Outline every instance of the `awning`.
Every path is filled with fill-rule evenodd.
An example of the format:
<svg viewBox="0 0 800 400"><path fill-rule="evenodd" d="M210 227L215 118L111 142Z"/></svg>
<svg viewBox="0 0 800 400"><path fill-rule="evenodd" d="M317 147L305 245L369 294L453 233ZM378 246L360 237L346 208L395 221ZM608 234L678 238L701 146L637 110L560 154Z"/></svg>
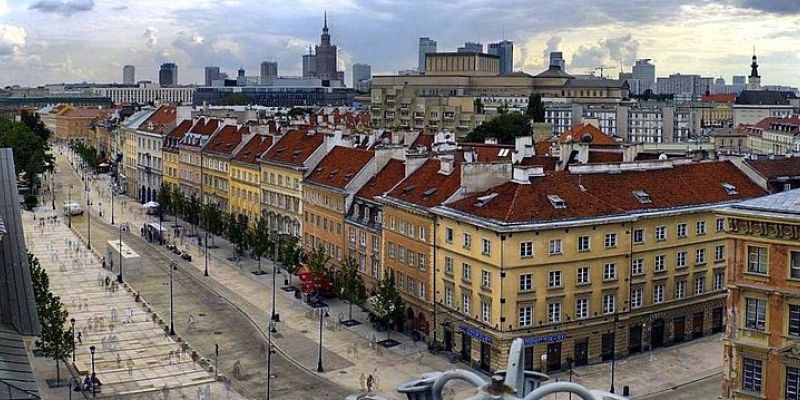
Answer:
<svg viewBox="0 0 800 400"><path fill-rule="evenodd" d="M159 207L159 204L157 202L151 201L144 204L143 205L144 208L155 208Z"/></svg>

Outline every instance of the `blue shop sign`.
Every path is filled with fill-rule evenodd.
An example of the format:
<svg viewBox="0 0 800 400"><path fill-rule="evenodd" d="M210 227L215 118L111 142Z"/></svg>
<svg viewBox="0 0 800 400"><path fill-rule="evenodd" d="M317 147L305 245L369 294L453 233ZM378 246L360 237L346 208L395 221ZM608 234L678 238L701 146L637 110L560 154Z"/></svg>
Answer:
<svg viewBox="0 0 800 400"><path fill-rule="evenodd" d="M480 341L488 344L492 344L493 342L492 338L480 331L476 329L463 325L460 328L463 333L476 339Z"/></svg>
<svg viewBox="0 0 800 400"><path fill-rule="evenodd" d="M543 343L549 343L558 342L562 341L566 339L566 334L562 332L551 335L540 337L532 338L528 338L524 339L524 345L529 346L538 344Z"/></svg>

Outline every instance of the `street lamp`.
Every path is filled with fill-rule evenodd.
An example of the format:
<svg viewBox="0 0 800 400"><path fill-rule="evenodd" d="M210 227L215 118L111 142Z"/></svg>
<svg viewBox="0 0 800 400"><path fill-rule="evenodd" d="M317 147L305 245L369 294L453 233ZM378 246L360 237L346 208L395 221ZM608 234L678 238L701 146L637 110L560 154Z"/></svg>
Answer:
<svg viewBox="0 0 800 400"><path fill-rule="evenodd" d="M76 322L75 318L71 318L70 321L71 325L72 341L72 358L73 366L75 363L75 322Z"/></svg>
<svg viewBox="0 0 800 400"><path fill-rule="evenodd" d="M280 320L279 314L277 314L276 309L276 275L278 270L277 265L279 261L279 256L281 240L281 236L276 229L273 233L273 243L275 243L275 257L273 261L272 288L272 305L271 320L277 322Z"/></svg>
<svg viewBox="0 0 800 400"><path fill-rule="evenodd" d="M323 318L329 316L328 312L329 308L327 306L323 306L318 308L319 314L319 340L318 361L317 372L321 373L324 372L322 362L323 344L322 346L323 332Z"/></svg>
<svg viewBox="0 0 800 400"><path fill-rule="evenodd" d="M612 351L611 378L611 382L610 393L615 393L615 372L616 350L616 337L617 331L618 315L615 310L613 321L613 331L612 338L613 336Z"/></svg>
<svg viewBox="0 0 800 400"><path fill-rule="evenodd" d="M267 360L267 400L271 399L270 398L271 392L271 381L272 377L271 370L271 356L273 351L273 347L271 339L273 333L277 332L276 327L276 321L269 321L268 337Z"/></svg>
<svg viewBox="0 0 800 400"><path fill-rule="evenodd" d="M123 251L122 244L122 235L123 229L129 224L125 223L121 223L119 227L119 244L118 248L119 254L119 273L117 279L119 283L123 283L123 258L122 249Z"/></svg>
<svg viewBox="0 0 800 400"><path fill-rule="evenodd" d="M169 335L175 335L174 324L173 305L174 307L173 292L173 270L177 268L177 263L171 260L169 267L170 289L170 326Z"/></svg>
<svg viewBox="0 0 800 400"><path fill-rule="evenodd" d="M72 207L71 204L71 191L73 187L73 185L69 185L68 192L68 211L67 209L68 217L68 227L71 228Z"/></svg>
<svg viewBox="0 0 800 400"><path fill-rule="evenodd" d="M94 359L96 347L93 345L88 349L90 349L91 357L92 373L91 377L92 389L92 396L94 397L96 396L95 371L95 357Z"/></svg>
<svg viewBox="0 0 800 400"><path fill-rule="evenodd" d="M114 188L113 181L110 185L111 209L111 225L115 225L114 216Z"/></svg>
<svg viewBox="0 0 800 400"><path fill-rule="evenodd" d="M86 194L86 198L87 208L86 212L87 218L87 248L91 251L91 208L92 202L91 204L90 197L91 192L87 186Z"/></svg>

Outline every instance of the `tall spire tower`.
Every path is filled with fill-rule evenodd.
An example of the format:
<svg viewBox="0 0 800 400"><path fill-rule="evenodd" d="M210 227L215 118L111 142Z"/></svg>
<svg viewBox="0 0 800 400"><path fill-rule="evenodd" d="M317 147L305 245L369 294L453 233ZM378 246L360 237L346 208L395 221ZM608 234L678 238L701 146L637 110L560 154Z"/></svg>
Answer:
<svg viewBox="0 0 800 400"><path fill-rule="evenodd" d="M755 46L753 50L752 62L750 66L752 71L748 77L748 90L757 90L761 88L760 81L760 76L758 70L759 64L758 66L757 57L755 53Z"/></svg>

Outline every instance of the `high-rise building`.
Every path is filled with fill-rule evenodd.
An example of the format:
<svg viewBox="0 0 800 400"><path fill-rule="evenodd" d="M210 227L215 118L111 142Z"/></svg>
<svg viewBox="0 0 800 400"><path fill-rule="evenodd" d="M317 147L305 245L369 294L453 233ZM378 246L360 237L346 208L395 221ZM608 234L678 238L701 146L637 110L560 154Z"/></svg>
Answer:
<svg viewBox="0 0 800 400"><path fill-rule="evenodd" d="M323 27L319 45L315 46L315 50L313 54L309 48L309 54L303 56L303 76L309 78L314 77L326 81L336 80L340 81L344 81L344 72L336 70L338 66L337 59L337 46L332 45L331 38L327 24L327 14L325 14Z"/></svg>
<svg viewBox="0 0 800 400"><path fill-rule="evenodd" d="M302 56L302 76L305 78L315 78L317 75L317 70L316 57L313 53L310 45L308 54Z"/></svg>
<svg viewBox="0 0 800 400"><path fill-rule="evenodd" d="M654 65L650 63L650 59L641 59L637 60L632 68L633 79L638 80L640 87L640 92L642 93L649 89L650 90L655 90L656 74Z"/></svg>
<svg viewBox="0 0 800 400"><path fill-rule="evenodd" d="M558 66L561 71L565 71L565 62L563 57L563 53L559 51L552 51L554 52L550 52L549 57L550 61L549 62L549 66Z"/></svg>
<svg viewBox="0 0 800 400"><path fill-rule="evenodd" d="M426 67L425 60L426 54L432 53L436 53L437 49L437 42L427 37L419 37L418 63L418 72L424 72Z"/></svg>
<svg viewBox="0 0 800 400"><path fill-rule="evenodd" d="M358 63L353 65L352 69L353 79L353 86L358 82L371 79L371 65Z"/></svg>
<svg viewBox="0 0 800 400"><path fill-rule="evenodd" d="M261 84L265 84L270 78L278 77L278 63L271 61L265 61L260 64L260 74Z"/></svg>
<svg viewBox="0 0 800 400"><path fill-rule="evenodd" d="M123 84L130 85L134 84L135 82L135 67L132 65L125 65L123 68Z"/></svg>
<svg viewBox="0 0 800 400"><path fill-rule="evenodd" d="M178 66L174 63L165 63L161 65L159 73L159 84L162 86L174 86L178 85Z"/></svg>
<svg viewBox="0 0 800 400"><path fill-rule="evenodd" d="M464 46L462 47L457 48L457 52L462 53L483 53L483 44L478 42L465 42Z"/></svg>
<svg viewBox="0 0 800 400"><path fill-rule="evenodd" d="M205 69L205 78L204 82L205 86L212 86L213 82L220 79L220 68L213 66L206 66Z"/></svg>
<svg viewBox="0 0 800 400"><path fill-rule="evenodd" d="M504 40L496 43L490 43L488 46L488 54L499 56L500 62L500 73L503 74L513 73L513 41Z"/></svg>

